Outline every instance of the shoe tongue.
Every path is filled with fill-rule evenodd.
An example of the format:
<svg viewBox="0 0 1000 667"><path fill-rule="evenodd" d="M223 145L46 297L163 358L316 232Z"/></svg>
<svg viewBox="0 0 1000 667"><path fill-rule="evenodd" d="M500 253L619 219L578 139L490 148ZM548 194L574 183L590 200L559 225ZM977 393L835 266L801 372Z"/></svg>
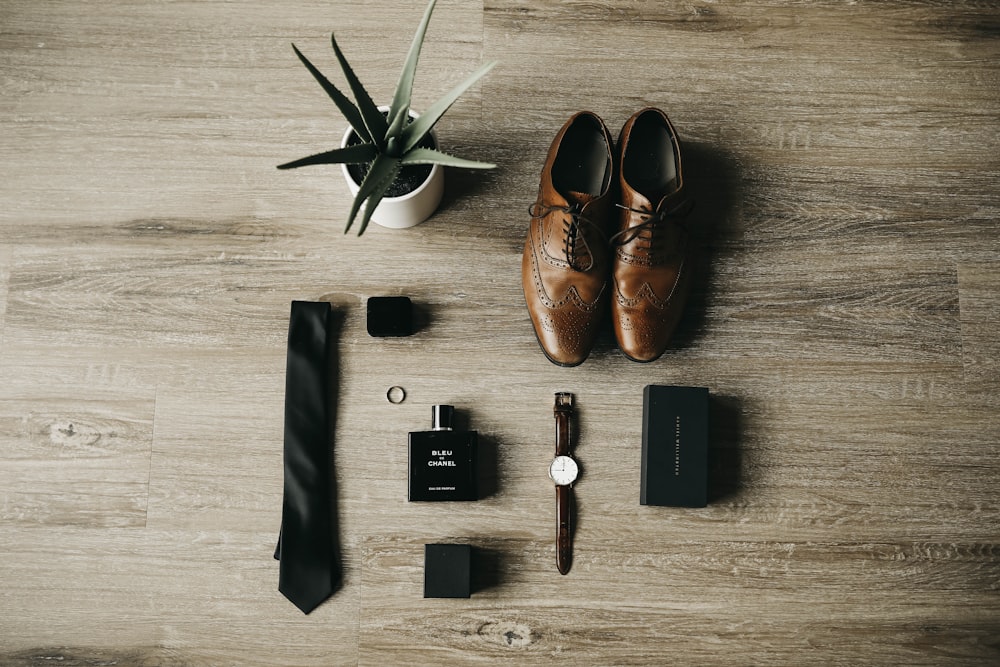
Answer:
<svg viewBox="0 0 1000 667"><path fill-rule="evenodd" d="M597 198L595 195L570 190L565 193L566 202L571 205L578 204L582 207Z"/></svg>
<svg viewBox="0 0 1000 667"><path fill-rule="evenodd" d="M662 194L655 203L657 206L657 210L661 210L667 208L675 202L680 200L681 190L677 187L677 183L676 179L670 182L668 189L666 187L666 194Z"/></svg>

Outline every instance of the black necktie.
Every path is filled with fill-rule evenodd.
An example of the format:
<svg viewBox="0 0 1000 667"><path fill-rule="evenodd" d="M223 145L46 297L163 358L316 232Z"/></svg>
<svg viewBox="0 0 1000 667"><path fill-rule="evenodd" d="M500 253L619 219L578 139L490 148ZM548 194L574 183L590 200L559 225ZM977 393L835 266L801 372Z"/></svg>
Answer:
<svg viewBox="0 0 1000 667"><path fill-rule="evenodd" d="M332 319L330 303L292 301L287 350L284 435L284 487L281 530L275 555L280 561L278 590L307 615L332 594L336 585L337 567L334 561L331 484L331 442L328 415L330 391L330 369L327 351L328 327Z"/></svg>

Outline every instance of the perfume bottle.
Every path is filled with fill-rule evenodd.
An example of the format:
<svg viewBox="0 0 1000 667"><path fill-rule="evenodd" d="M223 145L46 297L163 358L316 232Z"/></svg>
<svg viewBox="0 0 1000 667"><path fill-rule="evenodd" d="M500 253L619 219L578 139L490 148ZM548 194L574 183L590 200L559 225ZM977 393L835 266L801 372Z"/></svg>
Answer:
<svg viewBox="0 0 1000 667"><path fill-rule="evenodd" d="M432 428L428 431L410 432L408 444L409 468L408 501L478 500L477 465L478 432L474 431L455 431L453 427L454 407L450 405L433 405L432 410Z"/></svg>

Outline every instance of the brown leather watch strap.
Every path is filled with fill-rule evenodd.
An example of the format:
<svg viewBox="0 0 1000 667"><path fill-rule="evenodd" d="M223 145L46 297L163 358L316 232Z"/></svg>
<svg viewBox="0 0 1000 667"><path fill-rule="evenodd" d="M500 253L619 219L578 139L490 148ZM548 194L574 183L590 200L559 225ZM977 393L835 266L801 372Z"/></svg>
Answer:
<svg viewBox="0 0 1000 667"><path fill-rule="evenodd" d="M573 395L568 393L557 393L555 400L554 413L556 424L556 456L569 455L571 446L571 419L573 412Z"/></svg>
<svg viewBox="0 0 1000 667"><path fill-rule="evenodd" d="M569 572L572 562L572 527L571 523L573 496L571 486L556 485L557 522L557 551L556 555L558 572L564 575Z"/></svg>

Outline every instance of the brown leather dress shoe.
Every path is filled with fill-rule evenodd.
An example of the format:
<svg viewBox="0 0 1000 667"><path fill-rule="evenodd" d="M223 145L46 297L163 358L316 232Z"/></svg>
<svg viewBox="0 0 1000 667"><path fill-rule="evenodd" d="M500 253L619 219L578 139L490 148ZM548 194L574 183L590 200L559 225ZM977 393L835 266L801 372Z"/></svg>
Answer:
<svg viewBox="0 0 1000 667"><path fill-rule="evenodd" d="M612 268L614 290L611 300L612 325L620 348L627 357L635 361L646 362L655 360L663 354L682 313L690 286L691 260L688 253L689 235L683 220L691 204L685 199L680 142L666 114L659 109L647 108L638 112L627 121L619 137L619 168L621 195L619 227L610 240L615 253Z"/></svg>
<svg viewBox="0 0 1000 667"><path fill-rule="evenodd" d="M579 112L567 121L553 141L542 170L538 198L530 210L532 216L522 258L522 281L527 308L540 346L549 360L561 366L577 366L586 359L593 345L608 303L609 259L608 237L613 221L617 187L611 137L602 120L591 112Z"/></svg>

